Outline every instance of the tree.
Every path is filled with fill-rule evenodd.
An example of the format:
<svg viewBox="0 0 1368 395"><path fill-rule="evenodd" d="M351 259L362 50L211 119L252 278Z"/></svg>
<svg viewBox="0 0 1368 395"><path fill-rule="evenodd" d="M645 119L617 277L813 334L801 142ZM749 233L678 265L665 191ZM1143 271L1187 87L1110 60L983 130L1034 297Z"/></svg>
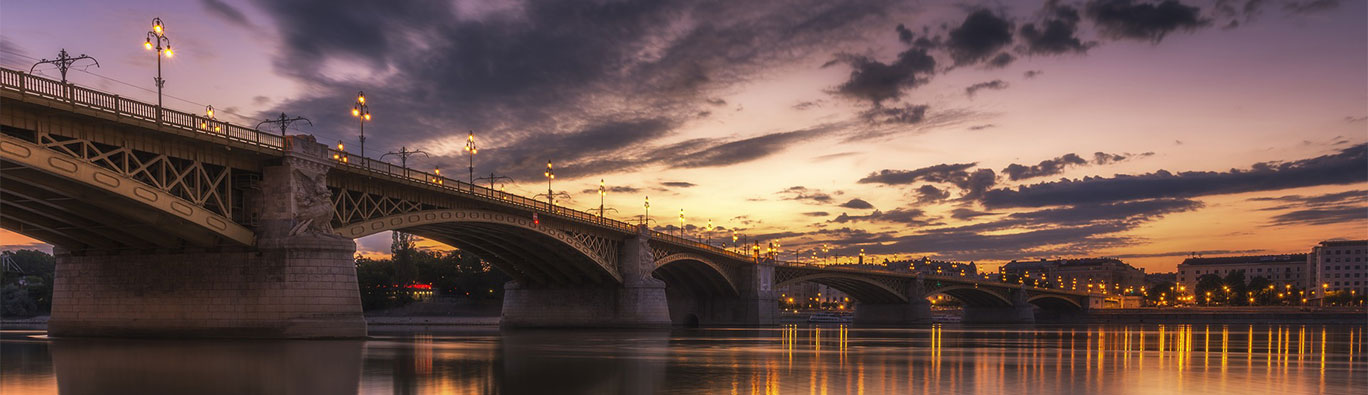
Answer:
<svg viewBox="0 0 1368 395"><path fill-rule="evenodd" d="M1150 302L1151 305L1158 305L1158 301L1165 295L1169 295L1171 296L1175 295L1175 284L1165 281L1158 283L1146 290L1145 299Z"/></svg>
<svg viewBox="0 0 1368 395"><path fill-rule="evenodd" d="M1203 305L1208 305L1207 295L1211 294L1213 300L1223 300L1222 289L1224 282L1222 278L1215 274L1205 274L1197 278L1198 280L1194 290L1194 294L1198 302Z"/></svg>
<svg viewBox="0 0 1368 395"><path fill-rule="evenodd" d="M1273 283L1266 278L1261 276L1255 276L1249 280L1247 290L1255 295L1256 303L1262 305L1271 304L1274 297L1271 290L1269 288Z"/></svg>
<svg viewBox="0 0 1368 395"><path fill-rule="evenodd" d="M55 258L46 252L35 250L16 250L0 252L15 263L20 271L4 271L0 285L6 290L3 299L4 307L0 313L6 316L30 316L51 312L53 282L55 278Z"/></svg>
<svg viewBox="0 0 1368 395"><path fill-rule="evenodd" d="M1244 270L1236 270L1227 274L1223 282L1225 286L1230 289L1227 295L1228 299L1227 303L1231 305L1244 305L1249 304L1245 301L1248 296Z"/></svg>

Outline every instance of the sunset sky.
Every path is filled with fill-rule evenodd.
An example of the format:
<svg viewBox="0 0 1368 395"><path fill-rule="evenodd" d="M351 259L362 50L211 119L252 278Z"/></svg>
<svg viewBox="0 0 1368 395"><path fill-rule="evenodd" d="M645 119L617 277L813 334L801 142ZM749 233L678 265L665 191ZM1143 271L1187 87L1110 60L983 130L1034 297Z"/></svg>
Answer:
<svg viewBox="0 0 1368 395"><path fill-rule="evenodd" d="M548 159L556 163L555 189L571 194L565 206L597 209L599 179L611 187L608 216L635 221L648 194L658 227L674 230L683 207L691 236L711 218L716 241L736 229L749 238L781 242L786 259L825 243L847 258L863 248L875 260L926 256L995 265L1014 259L1114 256L1152 272L1169 272L1187 255L1302 253L1321 240L1368 237L1368 8L1363 1L1303 0L1122 0L958 2L920 1L332 1L88 1L6 0L0 15L0 65L23 70L63 49L96 57L101 67L79 67L68 76L73 83L155 103L155 54L141 47L153 16L162 18L177 55L163 64L168 107L196 113L213 104L222 119L249 126L281 112L313 120L299 132L357 147L357 123L349 114L356 91L365 91L375 119L366 126L368 156L407 147L432 153L414 166L465 176L467 130L477 133L476 172L512 176L508 191L528 195L546 192L542 171ZM390 238L384 233L357 242L364 253L387 253ZM2 248L30 248L39 242L4 230ZM56 78L54 68L40 65L37 73Z"/></svg>

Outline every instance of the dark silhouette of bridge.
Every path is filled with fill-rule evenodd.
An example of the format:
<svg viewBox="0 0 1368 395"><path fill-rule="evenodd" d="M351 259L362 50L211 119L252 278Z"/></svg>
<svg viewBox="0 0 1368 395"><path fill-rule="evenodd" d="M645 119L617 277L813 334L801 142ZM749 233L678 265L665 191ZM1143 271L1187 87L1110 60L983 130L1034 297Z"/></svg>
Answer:
<svg viewBox="0 0 1368 395"><path fill-rule="evenodd" d="M706 325L768 325L777 322L777 287L804 282L826 284L855 298L857 324L904 325L930 321L927 295L944 294L964 302L966 322L1031 322L1036 309L1083 312L1099 301L1085 293L998 282L970 276L947 276L800 265L763 259L604 217L340 151L316 142L311 136L270 134L12 70L0 68L0 226L54 245L58 261L50 333L54 335L145 335L281 337L341 337L365 335L354 268L355 239L385 231L404 231L473 253L511 277L504 301L502 324L509 327L652 327L686 323Z"/></svg>

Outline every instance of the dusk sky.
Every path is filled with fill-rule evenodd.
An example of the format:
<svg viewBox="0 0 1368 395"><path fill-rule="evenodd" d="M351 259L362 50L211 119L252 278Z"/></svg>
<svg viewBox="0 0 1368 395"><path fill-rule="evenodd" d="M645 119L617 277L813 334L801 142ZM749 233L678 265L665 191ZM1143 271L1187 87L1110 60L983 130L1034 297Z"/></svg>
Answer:
<svg viewBox="0 0 1368 395"><path fill-rule="evenodd" d="M365 91L374 119L366 128L368 156L409 147L433 153L413 166L465 179L467 130L477 135L476 176L507 175L518 181L506 190L529 196L546 191L542 171L548 159L557 165L553 189L570 193L565 206L597 210L600 178L610 187L608 216L635 222L647 194L659 228L673 230L683 207L691 236L711 218L716 241L736 229L750 238L781 242L785 258L827 242L847 258L862 248L876 260L927 256L996 266L1011 259L1112 256L1153 272L1169 272L1187 255L1302 253L1324 239L1368 239L1368 5L1363 1L1305 0L1123 0L958 2L918 1L272 1L94 1L6 0L0 11L0 65L26 71L40 58L52 58L61 49L98 58L100 68L80 66L68 76L73 83L155 103L155 54L141 47L153 16L163 19L176 54L163 65L168 107L196 113L213 104L221 119L247 126L282 112L314 121L298 131L356 150L358 125L349 113L357 91ZM389 237L386 233L357 241L362 253L388 253ZM2 248L29 248L42 242L0 230ZM36 73L57 79L54 68L40 65Z"/></svg>

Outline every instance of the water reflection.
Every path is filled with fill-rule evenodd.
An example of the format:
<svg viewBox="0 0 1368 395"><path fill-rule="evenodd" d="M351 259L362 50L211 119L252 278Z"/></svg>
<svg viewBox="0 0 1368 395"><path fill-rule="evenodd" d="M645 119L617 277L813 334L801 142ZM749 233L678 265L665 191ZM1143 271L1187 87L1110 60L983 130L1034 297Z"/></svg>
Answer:
<svg viewBox="0 0 1368 395"><path fill-rule="evenodd" d="M499 332L495 330L380 334L367 341L243 341L196 342L128 340L49 340L22 332L5 332L0 339L0 392L7 394L44 393L82 394L155 393L361 393L372 394L447 393L585 393L606 394L687 393L775 394L782 393L839 394L932 392L1135 393L1352 393L1368 386L1368 366L1361 359L1364 326L1255 325L1193 325L1005 328L968 328L938 325L920 329L866 329L832 326L787 325L779 328L658 332Z"/></svg>

